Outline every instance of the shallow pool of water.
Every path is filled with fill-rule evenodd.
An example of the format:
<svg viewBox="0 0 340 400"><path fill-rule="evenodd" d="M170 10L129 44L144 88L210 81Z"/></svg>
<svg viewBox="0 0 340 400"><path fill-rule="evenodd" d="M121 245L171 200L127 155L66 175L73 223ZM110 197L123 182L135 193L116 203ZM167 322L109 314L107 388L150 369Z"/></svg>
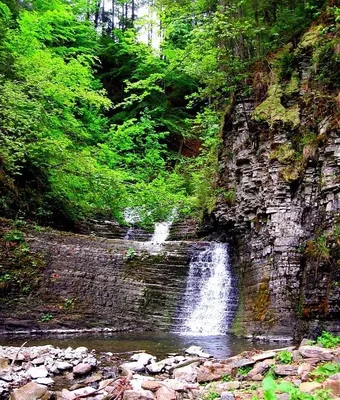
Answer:
<svg viewBox="0 0 340 400"><path fill-rule="evenodd" d="M216 358L225 358L254 348L263 350L287 346L287 342L264 342L255 342L245 339L237 338L232 335L208 336L197 336L183 335L172 333L138 332L130 333L106 334L51 335L34 335L30 336L18 335L0 337L0 345L4 345L20 346L25 342L27 342L26 346L45 345L50 344L61 348L85 346L90 350L94 349L98 352L103 352L122 353L136 351L145 351L160 358L166 357L170 353L178 353L193 345L201 346L204 350L212 355Z"/></svg>

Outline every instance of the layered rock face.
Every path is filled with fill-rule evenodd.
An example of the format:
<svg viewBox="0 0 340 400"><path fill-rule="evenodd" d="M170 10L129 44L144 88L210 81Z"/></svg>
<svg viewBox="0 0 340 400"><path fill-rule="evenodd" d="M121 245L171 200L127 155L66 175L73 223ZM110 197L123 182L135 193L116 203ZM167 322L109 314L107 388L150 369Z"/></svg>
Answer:
<svg viewBox="0 0 340 400"><path fill-rule="evenodd" d="M158 248L146 243L114 239L109 239L58 232L32 232L25 236L32 254L39 254L46 262L40 281L29 295L14 293L13 302L8 295L6 302L2 304L0 311L0 324L5 330L18 329L83 328L110 328L117 331L130 330L169 330L178 303L185 287L189 264L192 253L205 247L206 243L182 242L169 242Z"/></svg>
<svg viewBox="0 0 340 400"><path fill-rule="evenodd" d="M239 272L240 304L233 330L239 335L296 337L302 332L317 335L323 328L335 332L340 332L340 320L339 219L340 198L339 193L340 140L331 107L324 107L322 117L315 118L313 114L321 101L327 102L330 98L315 95L310 83L311 47L302 45L293 53L300 61L294 73L298 83L292 92L284 91L291 83L273 84L269 87L267 99L277 94L278 110L274 109L277 104L262 103L255 98L238 98L226 117L223 132L223 144L219 159L220 172L218 185L222 189L212 219L215 224L214 229L234 242L233 263ZM263 113L266 106L267 122ZM308 134L312 139L306 141Z"/></svg>

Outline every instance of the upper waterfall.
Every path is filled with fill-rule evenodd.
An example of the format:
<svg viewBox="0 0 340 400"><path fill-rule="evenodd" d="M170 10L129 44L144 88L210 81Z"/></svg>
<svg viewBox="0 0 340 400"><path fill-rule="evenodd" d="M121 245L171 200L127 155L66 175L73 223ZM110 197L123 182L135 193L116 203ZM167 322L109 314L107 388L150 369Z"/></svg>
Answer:
<svg viewBox="0 0 340 400"><path fill-rule="evenodd" d="M173 222L162 222L160 223L156 223L155 226L154 232L152 236L150 241L154 244L159 244L157 245L164 243L167 239L169 235L170 227L172 223Z"/></svg>
<svg viewBox="0 0 340 400"><path fill-rule="evenodd" d="M232 296L231 281L231 275L227 244L212 242L207 249L194 256L190 264L189 274L184 299L184 305L181 317L181 321L180 332L188 334L211 335L225 334L231 322L229 319L231 306L230 301Z"/></svg>

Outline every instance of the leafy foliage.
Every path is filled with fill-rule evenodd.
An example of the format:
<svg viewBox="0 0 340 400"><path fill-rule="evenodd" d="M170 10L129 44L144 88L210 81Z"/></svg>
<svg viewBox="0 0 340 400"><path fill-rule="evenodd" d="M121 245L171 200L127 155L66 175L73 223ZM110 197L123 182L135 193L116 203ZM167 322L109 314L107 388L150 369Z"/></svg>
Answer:
<svg viewBox="0 0 340 400"><path fill-rule="evenodd" d="M283 350L278 353L277 354L275 358L281 362L285 364L290 364L292 362L293 358L293 356L291 352L286 350Z"/></svg>
<svg viewBox="0 0 340 400"><path fill-rule="evenodd" d="M319 382L323 382L325 380L330 376L340 372L340 366L337 364L330 363L326 363L317 367L312 373L312 377L317 381Z"/></svg>
<svg viewBox="0 0 340 400"><path fill-rule="evenodd" d="M340 344L340 336L335 336L332 334L326 331L323 331L321 335L317 339L317 343L321 344L324 347L328 348L332 348Z"/></svg>
<svg viewBox="0 0 340 400"><path fill-rule="evenodd" d="M286 393L289 395L289 399L294 400L322 400L331 398L329 390L323 390L323 389L316 391L313 395L308 393L302 392L290 382L285 381L278 383L271 377L265 377L262 383L262 387L264 392L264 400L276 400L277 398L276 393Z"/></svg>
<svg viewBox="0 0 340 400"><path fill-rule="evenodd" d="M155 7L162 25L164 39L158 51L141 42L137 29L136 10L143 3L137 0L113 1L109 12L105 2L53 0L33 0L29 7L13 0L1 0L0 8L0 213L13 217L31 216L45 225L59 220L61 224L71 224L80 219L96 216L114 219L122 223L125 208L140 209L142 225L147 226L170 215L175 207L180 215L194 214L198 217L213 209L218 196L225 196L231 206L235 201L235 191L229 187L224 194L217 187L220 120L235 91L246 91L249 66L299 32L319 13L323 0L277 2L265 0L247 0L231 4L218 0L180 1L156 0ZM334 66L337 61L329 46L319 50L317 75L330 85L332 80L321 64ZM281 80L288 80L293 56L288 52L281 60ZM284 111L285 119L295 122L296 110ZM188 158L185 149L191 150Z"/></svg>

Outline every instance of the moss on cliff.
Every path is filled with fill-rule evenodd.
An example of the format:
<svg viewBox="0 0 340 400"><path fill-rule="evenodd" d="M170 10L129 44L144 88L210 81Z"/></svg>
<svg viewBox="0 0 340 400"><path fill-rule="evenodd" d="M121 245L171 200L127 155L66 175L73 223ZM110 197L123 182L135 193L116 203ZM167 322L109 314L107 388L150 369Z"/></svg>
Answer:
<svg viewBox="0 0 340 400"><path fill-rule="evenodd" d="M275 122L280 121L284 124L288 124L294 128L297 127L300 122L299 111L299 107L297 104L291 107L286 108L282 105L281 98L284 92L279 84L273 84L268 90L268 95L267 99L262 102L254 111L254 117L256 121L262 121L267 122L269 126L273 126Z"/></svg>
<svg viewBox="0 0 340 400"><path fill-rule="evenodd" d="M38 286L42 276L42 272L46 264L44 258L41 254L32 253L29 246L25 240L25 233L16 226L15 222L11 222L7 220L2 219L0 223L0 297L3 300L10 300L12 296L28 296Z"/></svg>

